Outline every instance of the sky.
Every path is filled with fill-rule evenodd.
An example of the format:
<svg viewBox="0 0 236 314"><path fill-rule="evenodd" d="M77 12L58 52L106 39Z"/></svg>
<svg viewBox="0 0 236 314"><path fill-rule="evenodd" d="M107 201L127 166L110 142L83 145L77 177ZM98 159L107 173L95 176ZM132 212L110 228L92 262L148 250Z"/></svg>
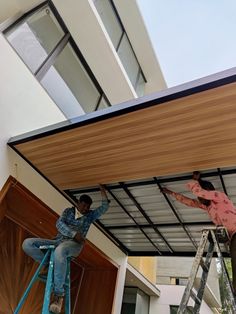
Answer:
<svg viewBox="0 0 236 314"><path fill-rule="evenodd" d="M137 0L141 10L147 28L151 39L168 87L174 86L218 72L231 68L236 66L236 0Z"/></svg>

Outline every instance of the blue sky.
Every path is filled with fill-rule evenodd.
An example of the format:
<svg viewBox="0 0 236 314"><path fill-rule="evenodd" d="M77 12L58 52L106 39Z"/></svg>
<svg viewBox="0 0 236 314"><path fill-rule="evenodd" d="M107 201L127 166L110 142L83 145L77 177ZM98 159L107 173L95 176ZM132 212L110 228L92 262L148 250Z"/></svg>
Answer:
<svg viewBox="0 0 236 314"><path fill-rule="evenodd" d="M236 0L137 0L152 41L167 83L169 87L173 86L218 72L236 66Z"/></svg>

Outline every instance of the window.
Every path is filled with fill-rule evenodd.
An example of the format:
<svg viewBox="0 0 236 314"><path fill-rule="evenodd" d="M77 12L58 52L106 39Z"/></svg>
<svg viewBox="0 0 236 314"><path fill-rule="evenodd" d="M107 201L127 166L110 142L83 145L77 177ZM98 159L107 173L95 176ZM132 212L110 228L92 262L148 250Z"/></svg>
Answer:
<svg viewBox="0 0 236 314"><path fill-rule="evenodd" d="M132 84L138 96L142 96L144 93L145 79L140 66L134 52L127 35L121 22L116 12L116 10L111 0L93 0L96 8L106 29L109 36L125 69Z"/></svg>
<svg viewBox="0 0 236 314"><path fill-rule="evenodd" d="M125 287L124 291L122 307L121 314L147 314L149 313L149 309L150 297L144 293L144 292L137 288L133 287Z"/></svg>
<svg viewBox="0 0 236 314"><path fill-rule="evenodd" d="M94 3L99 14L101 18L109 36L116 50L119 45L119 43L123 33L123 30L121 25L119 21L111 3L109 0L94 0Z"/></svg>
<svg viewBox="0 0 236 314"><path fill-rule="evenodd" d="M86 112L90 112L95 111L97 105L100 97L100 94L80 61L74 52L70 44L67 44L48 71L41 81L42 84L61 109L64 113L67 112L68 118L72 118Z"/></svg>
<svg viewBox="0 0 236 314"><path fill-rule="evenodd" d="M179 285L186 286L188 282L188 278L177 278L174 277L170 278L170 280L171 284L175 285Z"/></svg>
<svg viewBox="0 0 236 314"><path fill-rule="evenodd" d="M32 15L20 22L12 29L6 34L8 40L14 48L31 70L34 73L52 51L57 44L64 35L64 33L48 6L46 6L38 10Z"/></svg>
<svg viewBox="0 0 236 314"><path fill-rule="evenodd" d="M170 305L170 314L177 314L179 306L174 305ZM192 314L193 312L193 307L191 306L187 306L187 308L185 314Z"/></svg>
<svg viewBox="0 0 236 314"><path fill-rule="evenodd" d="M22 59L45 89L63 113L67 119L71 119L80 115L102 109L111 106L109 102L78 49L72 39L65 26L60 23L56 18L53 12L56 9L44 4L33 11L15 23L14 26L8 28L4 33L8 40Z"/></svg>

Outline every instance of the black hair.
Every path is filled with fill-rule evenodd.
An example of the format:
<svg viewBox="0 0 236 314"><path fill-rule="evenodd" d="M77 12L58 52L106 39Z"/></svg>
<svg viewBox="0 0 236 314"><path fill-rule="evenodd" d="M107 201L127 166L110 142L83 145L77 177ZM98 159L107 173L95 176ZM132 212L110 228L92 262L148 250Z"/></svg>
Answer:
<svg viewBox="0 0 236 314"><path fill-rule="evenodd" d="M87 203L85 204L91 205L93 201L92 200L90 196L86 194L84 194L80 196L79 201L82 202Z"/></svg>
<svg viewBox="0 0 236 314"><path fill-rule="evenodd" d="M212 183L208 181L199 179L199 181L198 181L200 186L201 186L202 189L211 191L214 190L215 190L215 189Z"/></svg>

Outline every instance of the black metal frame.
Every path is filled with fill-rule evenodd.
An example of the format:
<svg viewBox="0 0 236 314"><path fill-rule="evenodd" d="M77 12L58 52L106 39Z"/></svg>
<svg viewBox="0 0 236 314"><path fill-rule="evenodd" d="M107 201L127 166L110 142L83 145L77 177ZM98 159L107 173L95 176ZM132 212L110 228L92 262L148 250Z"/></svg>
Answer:
<svg viewBox="0 0 236 314"><path fill-rule="evenodd" d="M139 229L153 246L155 247L156 251L131 251L123 244L123 251L126 251L129 256L157 256L161 255L166 256L195 256L196 250L198 245L188 229L188 227L199 226L203 229L213 225L212 221L200 221L202 222L195 221L183 222L180 218L177 211L168 196L164 194L163 195L166 201L168 208L172 211L178 222L179 223L162 223L156 224L152 222L145 211L129 190L128 187L139 187L151 185L156 185L161 191L161 183L170 183L188 180L192 179L192 175L180 175L180 176L161 178L159 179L154 176L152 180L148 179L145 181L140 181L129 183L122 182L117 184L110 185L106 185L106 189L123 211L133 220L134 224L116 225L103 225L104 230L117 242L117 237L112 234L113 230ZM193 252L188 252L174 251L168 242L158 228L164 228L173 228L180 227L183 229L193 246ZM147 224L139 224L114 193L118 189L123 190L142 215L142 217L147 220ZM215 177L219 178L225 193L227 192L224 180L222 175L236 174L236 168L228 169L223 169L217 168L216 170L208 172L203 172L201 175L202 178ZM168 251L164 251L159 248L147 234L144 229L150 229L150 228L154 230L166 245L168 247ZM73 189L63 191L70 197L75 199L75 195L84 193L99 192L99 188L80 189ZM224 256L229 256L226 252Z"/></svg>
<svg viewBox="0 0 236 314"><path fill-rule="evenodd" d="M155 248L159 255L161 255L160 249L158 247L150 238L143 229L143 228L140 227L138 223L137 223L135 219L128 211L120 201L114 194L114 192L113 194L107 185L106 188L107 189L109 193L113 198L125 212L134 222L136 227L140 228L139 229L143 234ZM130 250L128 250L128 248L127 249L129 252L130 254Z"/></svg>
<svg viewBox="0 0 236 314"><path fill-rule="evenodd" d="M134 204L139 211L147 221L149 223L150 227L154 229L155 233L161 238L168 248L170 252L174 252L167 240L166 240L158 229L154 224L150 218L146 213L139 203L137 201L130 191L129 190L125 183L120 183L121 188L122 188Z"/></svg>

